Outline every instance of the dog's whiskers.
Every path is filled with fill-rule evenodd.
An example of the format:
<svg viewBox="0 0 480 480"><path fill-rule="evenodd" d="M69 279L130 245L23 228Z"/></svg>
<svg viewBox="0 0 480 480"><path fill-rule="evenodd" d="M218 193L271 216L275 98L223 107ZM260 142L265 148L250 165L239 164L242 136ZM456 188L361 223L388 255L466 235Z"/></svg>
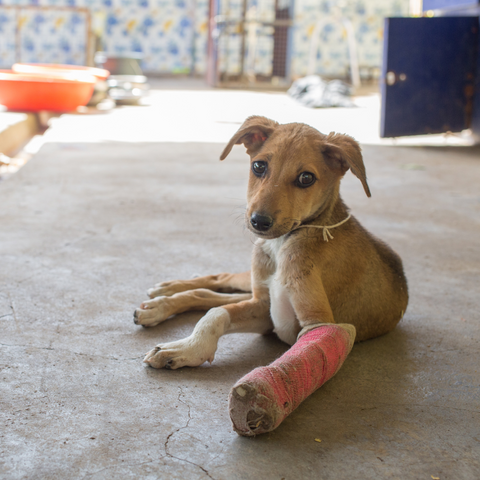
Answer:
<svg viewBox="0 0 480 480"><path fill-rule="evenodd" d="M244 216L245 215L241 214L234 218L233 222L235 225L242 224L244 225Z"/></svg>

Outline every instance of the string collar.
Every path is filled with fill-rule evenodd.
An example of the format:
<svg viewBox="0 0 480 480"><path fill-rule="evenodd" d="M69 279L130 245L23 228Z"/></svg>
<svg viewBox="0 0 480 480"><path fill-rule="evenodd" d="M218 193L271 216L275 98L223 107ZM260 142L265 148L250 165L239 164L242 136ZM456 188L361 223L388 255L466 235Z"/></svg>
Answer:
<svg viewBox="0 0 480 480"><path fill-rule="evenodd" d="M344 220L334 225L327 226L311 225L302 225L298 226L295 230L299 229L300 228L316 228L323 229L323 240L328 243L329 239L334 239L333 235L331 234L330 230L340 226L345 223L351 218L351 214L349 214Z"/></svg>

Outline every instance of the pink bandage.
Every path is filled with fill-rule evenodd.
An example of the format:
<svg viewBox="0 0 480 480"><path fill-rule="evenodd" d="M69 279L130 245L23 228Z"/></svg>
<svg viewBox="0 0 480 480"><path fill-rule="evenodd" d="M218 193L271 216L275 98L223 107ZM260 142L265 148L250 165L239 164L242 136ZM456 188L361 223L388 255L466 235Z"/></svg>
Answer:
<svg viewBox="0 0 480 480"><path fill-rule="evenodd" d="M339 370L352 348L355 336L355 328L351 325L324 324L301 335L295 344L281 357L268 366L257 368L239 380L231 390L229 398L229 410L234 429L239 435L252 436L271 431L278 427L285 418L304 400L332 377Z"/></svg>

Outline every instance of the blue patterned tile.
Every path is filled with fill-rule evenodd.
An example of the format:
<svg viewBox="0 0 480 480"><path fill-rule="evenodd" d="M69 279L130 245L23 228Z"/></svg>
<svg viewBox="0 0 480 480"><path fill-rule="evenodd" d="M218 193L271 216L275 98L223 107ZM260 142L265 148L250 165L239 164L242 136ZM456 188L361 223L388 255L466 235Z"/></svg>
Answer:
<svg viewBox="0 0 480 480"><path fill-rule="evenodd" d="M143 69L150 72L163 72L186 71L194 64L197 72L205 73L208 24L208 0L108 0L0 0L0 66L8 68L15 59L15 20L11 10L5 9L1 5L36 5L56 7L88 7L93 14L104 11L105 17L103 41L105 50L121 53L133 50L144 53ZM308 67L310 46L317 22L323 22L319 35L320 42L316 58L316 73L331 76L346 76L349 63L345 29L339 20L342 16L349 19L354 26L360 66L373 67L380 65L383 30L383 16L407 15L410 0L295 0L295 26L292 33L293 40L292 73L296 76L305 75ZM85 63L85 34L86 20L84 14L58 10L37 12L29 8L22 10L21 35L21 60L26 61L53 61L63 63ZM271 70L271 61L273 49L273 36L260 28L256 43L256 58L250 57L248 66L254 73L268 75ZM224 63L227 52L229 56L227 68L231 74L240 70L239 48L240 36L231 35L228 43L224 37L220 42L220 60ZM274 17L274 0L248 0L248 14L263 21L271 21ZM228 6L231 18L239 18L242 10L242 0L219 0L223 9ZM195 60L191 61L194 50Z"/></svg>

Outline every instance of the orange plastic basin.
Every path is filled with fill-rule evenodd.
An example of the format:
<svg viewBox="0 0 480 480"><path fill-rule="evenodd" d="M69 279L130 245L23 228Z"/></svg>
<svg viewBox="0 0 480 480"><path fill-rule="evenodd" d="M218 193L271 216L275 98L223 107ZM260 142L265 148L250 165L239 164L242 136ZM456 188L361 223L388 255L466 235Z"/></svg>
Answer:
<svg viewBox="0 0 480 480"><path fill-rule="evenodd" d="M65 76L68 78L78 78L87 75L91 75L101 80L105 80L110 74L109 70L84 66L67 65L59 64L42 64L38 63L32 64L17 63L12 66L12 70L17 73L27 74L56 75Z"/></svg>
<svg viewBox="0 0 480 480"><path fill-rule="evenodd" d="M62 76L46 75L31 75L15 73L9 70L0 70L0 104L12 110L36 112L44 110L56 112L68 112L88 103L92 95L96 81L95 77L85 75L81 78L75 79L68 79Z"/></svg>

